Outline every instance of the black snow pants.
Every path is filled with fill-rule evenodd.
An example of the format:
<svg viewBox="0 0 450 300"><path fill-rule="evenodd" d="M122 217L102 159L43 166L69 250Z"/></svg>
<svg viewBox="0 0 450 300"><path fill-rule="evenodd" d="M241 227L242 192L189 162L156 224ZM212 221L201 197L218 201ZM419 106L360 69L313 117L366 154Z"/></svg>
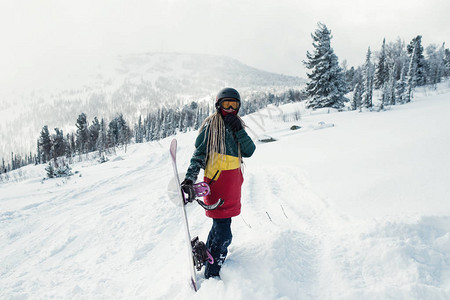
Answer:
<svg viewBox="0 0 450 300"><path fill-rule="evenodd" d="M206 263L205 268L205 278L207 279L211 277L219 277L219 273L222 265L226 257L228 252L227 248L231 243L232 239L231 226L231 218L227 218L225 219L213 219L213 224L208 236L206 246L209 250L214 260L213 264Z"/></svg>

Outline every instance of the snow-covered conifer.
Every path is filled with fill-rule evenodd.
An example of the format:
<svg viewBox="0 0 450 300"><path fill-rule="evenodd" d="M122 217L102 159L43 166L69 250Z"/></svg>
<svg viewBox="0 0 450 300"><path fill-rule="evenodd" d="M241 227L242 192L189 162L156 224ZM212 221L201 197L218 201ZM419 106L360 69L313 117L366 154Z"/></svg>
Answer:
<svg viewBox="0 0 450 300"><path fill-rule="evenodd" d="M363 82L364 86L363 97L363 107L367 108L371 108L373 105L373 95L374 73L374 67L371 61L371 51L369 46L366 56L366 60L364 64L362 69L363 73Z"/></svg>
<svg viewBox="0 0 450 300"><path fill-rule="evenodd" d="M200 127L203 119L202 118L202 114L203 108L201 107L199 107L196 111L194 125L194 130L198 130Z"/></svg>
<svg viewBox="0 0 450 300"><path fill-rule="evenodd" d="M123 114L119 114L113 121L114 121L116 128L116 135L117 133L116 139L118 144L125 145L129 144L129 143L131 139L131 131L126 121L123 116Z"/></svg>
<svg viewBox="0 0 450 300"><path fill-rule="evenodd" d="M395 74L396 67L395 62L394 64L389 66L388 73L389 74L388 78L383 84L381 96L381 99L382 107L384 107L387 105L395 105L396 101L396 87Z"/></svg>
<svg viewBox="0 0 450 300"><path fill-rule="evenodd" d="M413 39L407 47L407 50L413 63L413 67L412 70L414 70L414 74L410 74L413 80L412 85L412 89L416 86L422 86L426 84L426 64L425 59L423 53L423 48L421 39L423 37L419 35Z"/></svg>
<svg viewBox="0 0 450 300"><path fill-rule="evenodd" d="M41 160L43 164L50 160L51 157L52 143L47 124L42 129L40 136L39 143L40 151L42 156Z"/></svg>
<svg viewBox="0 0 450 300"><path fill-rule="evenodd" d="M100 154L101 156L102 154L102 153L106 151L107 145L107 133L106 124L103 118L102 118L100 122L100 125L99 136L97 140L96 147Z"/></svg>
<svg viewBox="0 0 450 300"><path fill-rule="evenodd" d="M444 59L445 71L445 75L446 77L450 77L450 51L449 49L445 49L444 54Z"/></svg>
<svg viewBox="0 0 450 300"><path fill-rule="evenodd" d="M129 127L122 114L120 114L112 120L111 120L108 126L107 137L107 141L108 147L114 147L120 145L126 146L130 141L132 136L132 133Z"/></svg>
<svg viewBox="0 0 450 300"><path fill-rule="evenodd" d="M330 42L332 37L331 32L324 23L318 23L318 29L312 34L314 50L313 53L307 52L307 60L303 64L312 72L307 74L309 81L305 90L310 98L307 107L315 109L320 108L327 107L342 108L346 99L344 95L346 88L344 75L338 62L338 58L335 54Z"/></svg>
<svg viewBox="0 0 450 300"><path fill-rule="evenodd" d="M396 64L394 63L390 69L389 71L388 84L389 96L389 100L388 104L391 105L395 105L396 103L396 83L395 76L396 68Z"/></svg>
<svg viewBox="0 0 450 300"><path fill-rule="evenodd" d="M58 128L55 128L55 133L52 137L53 141L53 150L52 152L53 156L52 158L56 161L57 158L65 155L65 143L63 131Z"/></svg>
<svg viewBox="0 0 450 300"><path fill-rule="evenodd" d="M97 117L94 117L94 119L88 129L89 136L88 147L88 151L96 151L97 149L97 141L99 137L100 129L100 123Z"/></svg>
<svg viewBox="0 0 450 300"><path fill-rule="evenodd" d="M407 85L406 78L406 67L404 66L401 71L401 75L400 78L397 82L396 87L396 102L402 104L405 102L406 89Z"/></svg>
<svg viewBox="0 0 450 300"><path fill-rule="evenodd" d="M65 152L65 157L69 159L69 161L71 160L73 153L74 149L71 146L71 135L69 134L66 135Z"/></svg>
<svg viewBox="0 0 450 300"><path fill-rule="evenodd" d="M76 125L77 129L76 134L76 138L77 148L80 154L83 153L87 153L88 149L89 133L88 128L87 117L85 113L81 113L77 119Z"/></svg>
<svg viewBox="0 0 450 300"><path fill-rule="evenodd" d="M378 62L376 66L374 82L375 84L375 88L382 88L384 85L388 80L389 73L387 61L386 47L386 43L384 38L381 50L379 55Z"/></svg>
<svg viewBox="0 0 450 300"><path fill-rule="evenodd" d="M345 77L346 81L347 91L353 91L357 83L357 81L355 78L357 72L353 66L350 69L345 72Z"/></svg>
<svg viewBox="0 0 450 300"><path fill-rule="evenodd" d="M361 109L362 103L363 85L363 83L362 82L358 82L355 87L353 93L353 95L351 103L351 109L354 110Z"/></svg>
<svg viewBox="0 0 450 300"><path fill-rule="evenodd" d="M135 127L135 142L138 143L143 143L144 135L144 128L142 122L142 116L140 115L138 120L138 124Z"/></svg>
<svg viewBox="0 0 450 300"><path fill-rule="evenodd" d="M2 165L0 170L0 174L2 173L6 173L7 171L7 167L6 167L4 158L2 158Z"/></svg>

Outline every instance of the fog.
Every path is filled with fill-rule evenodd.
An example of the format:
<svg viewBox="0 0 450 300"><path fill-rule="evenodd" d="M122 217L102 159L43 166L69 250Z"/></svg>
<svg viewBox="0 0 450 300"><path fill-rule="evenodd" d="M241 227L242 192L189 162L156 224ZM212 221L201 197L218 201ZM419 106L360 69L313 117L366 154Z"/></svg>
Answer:
<svg viewBox="0 0 450 300"><path fill-rule="evenodd" d="M67 1L63 0L9 1L0 0L0 91L43 87L47 85L58 85L60 81L70 82L85 74L85 70L100 64L105 59L124 54L152 52L177 52L200 53L230 56L254 67L277 73L306 77L306 71L302 63L308 50L312 50L311 34L317 27L317 22L324 22L333 33L332 45L341 63L345 58L349 66L362 64L369 45L373 51L380 49L383 37L389 42L400 38L408 43L415 36L422 35L423 46L433 43L440 45L450 37L449 0L411 1L402 0L396 1L381 0L368 2L355 0L332 1L254 0L243 1L237 0L159 0L145 1L91 0Z"/></svg>

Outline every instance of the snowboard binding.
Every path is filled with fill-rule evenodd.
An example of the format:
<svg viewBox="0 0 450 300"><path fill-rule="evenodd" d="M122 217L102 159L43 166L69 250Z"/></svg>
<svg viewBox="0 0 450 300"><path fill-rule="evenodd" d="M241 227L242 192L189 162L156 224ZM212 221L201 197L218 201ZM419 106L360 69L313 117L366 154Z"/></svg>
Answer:
<svg viewBox="0 0 450 300"><path fill-rule="evenodd" d="M214 260L209 251L206 247L205 243L199 240L198 236L191 240L192 249L194 264L196 268L197 271L200 271L202 267L206 263L213 264Z"/></svg>
<svg viewBox="0 0 450 300"><path fill-rule="evenodd" d="M185 205L195 200L200 206L206 210L213 210L220 206L224 203L224 200L220 198L217 202L211 205L208 205L201 200L199 199L191 199L183 192L182 192L184 200ZM209 185L205 182L201 182L193 185L193 188L195 192L195 196L198 197L203 197L209 194L210 193L210 189Z"/></svg>

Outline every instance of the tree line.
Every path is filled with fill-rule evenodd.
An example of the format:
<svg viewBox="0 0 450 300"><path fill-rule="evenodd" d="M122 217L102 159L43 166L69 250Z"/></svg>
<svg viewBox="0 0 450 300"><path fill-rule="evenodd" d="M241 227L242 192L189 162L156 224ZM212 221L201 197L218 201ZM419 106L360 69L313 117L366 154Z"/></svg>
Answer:
<svg viewBox="0 0 450 300"><path fill-rule="evenodd" d="M213 98L209 103L199 103L194 101L181 107L169 106L163 106L145 115L139 116L138 121L131 127L121 113L109 122L102 118L95 117L90 121L85 113L80 114L75 123L77 131L65 134L62 129L56 127L52 133L47 125L43 126L36 144L36 153L23 156L13 154L9 164L2 158L2 168L0 174L8 172L30 164L48 164L47 171L49 177L58 172L62 173L69 172L68 165L72 163L74 157L93 152L98 152L98 156L101 161L105 161L107 155L115 151L116 147L125 147L132 142L139 143L158 140L174 135L178 132L185 132L198 129L205 118L215 110ZM282 93L269 92L254 92L246 94L240 111L241 115L252 113L271 104L277 105L305 100L306 96L302 91L290 89Z"/></svg>
<svg viewBox="0 0 450 300"><path fill-rule="evenodd" d="M352 67L348 70L345 60L341 67L331 45L332 34L325 24L318 22L318 29L312 34L314 51L306 53L307 58L304 63L311 73L307 74L309 81L306 88L306 93L310 98L307 107L314 109L326 107L343 108L345 103L350 101L350 106L353 110L365 108L372 109L374 105L374 100L379 100L379 110L386 106L407 103L412 100L414 87L429 85L434 86L450 75L450 50L445 47L445 43L438 45L432 44L424 49L421 35L416 36L407 45L400 39L394 42L386 43L385 38L375 60L369 46L364 64L358 67ZM374 89L380 90L380 99L374 99ZM352 99L347 99L344 95L352 91Z"/></svg>
<svg viewBox="0 0 450 300"><path fill-rule="evenodd" d="M178 132L186 132L190 130L195 130L199 129L204 119L215 110L213 98L209 103L199 103L194 101L189 104L185 105L180 108L174 107L163 107L149 113L145 116L140 116L134 127L134 141L137 143L152 141L162 139L174 135ZM243 102L240 111L241 116L255 112L262 108L272 104L277 105L305 100L306 96L302 91L291 89L278 94L270 92L256 92L245 94Z"/></svg>

